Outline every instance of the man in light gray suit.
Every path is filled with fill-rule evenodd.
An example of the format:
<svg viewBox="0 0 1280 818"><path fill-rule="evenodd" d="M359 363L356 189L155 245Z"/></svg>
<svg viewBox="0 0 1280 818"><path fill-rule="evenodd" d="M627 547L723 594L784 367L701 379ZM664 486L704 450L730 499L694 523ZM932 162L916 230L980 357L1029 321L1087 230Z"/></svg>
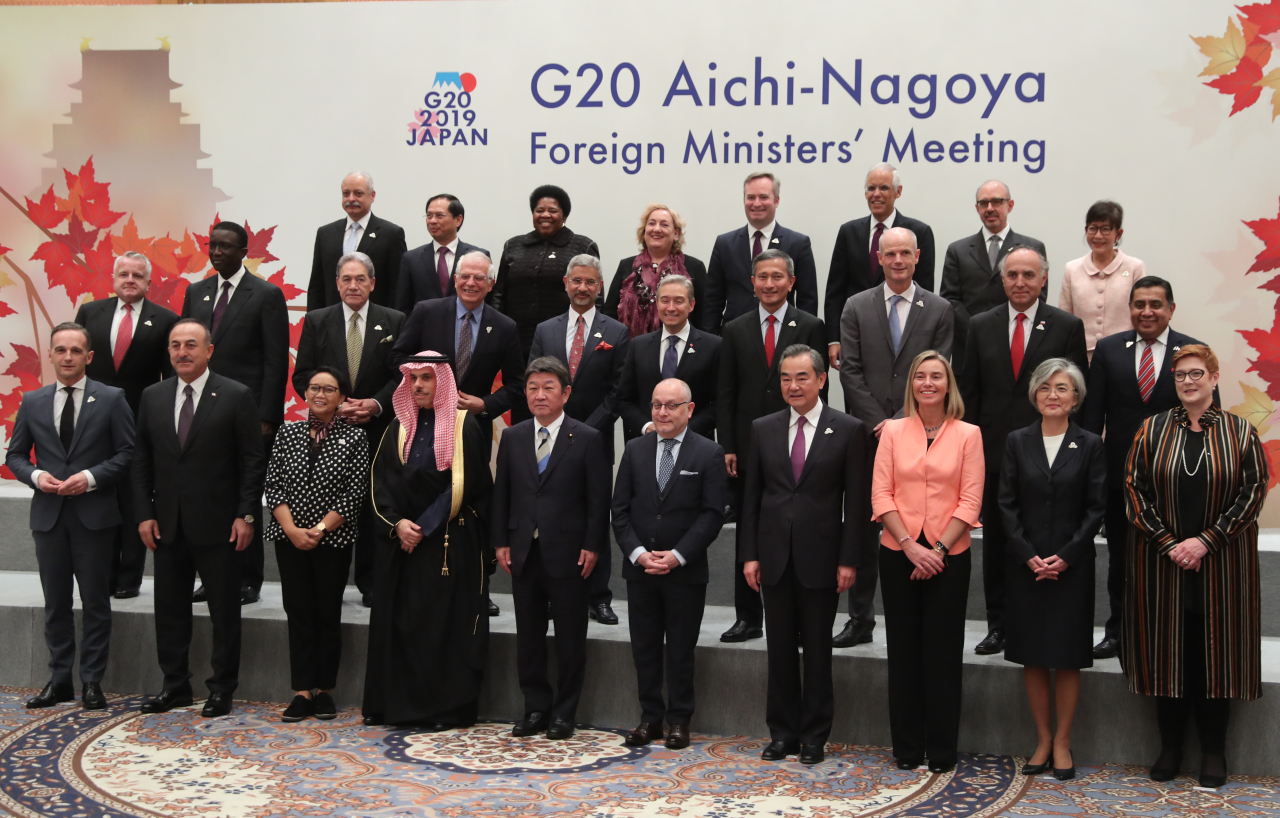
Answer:
<svg viewBox="0 0 1280 818"><path fill-rule="evenodd" d="M27 708L43 708L74 699L72 672L75 659L75 626L72 597L73 582L79 586L83 610L83 640L80 665L84 709L103 709L107 705L100 684L106 666L111 630L110 577L116 531L121 522L116 485L129 474L134 438L134 420L123 390L87 379L84 372L93 355L89 333L77 323L63 323L52 329L49 356L58 381L23 395L5 461L19 480L37 490L30 505L30 520L45 601L45 637L50 655L51 679L42 692L25 703ZM33 446L38 468L31 458Z"/></svg>
<svg viewBox="0 0 1280 818"><path fill-rule="evenodd" d="M847 298L840 320L841 358L840 378L844 391L847 411L865 423L877 441L884 423L900 414L904 404L908 375L913 358L930 348L949 358L952 348L953 312L947 300L915 284L914 275L921 255L914 232L900 226L883 232L878 251L885 279L883 283ZM862 564L858 565L856 582L849 592L849 620L832 642L836 648L871 642L875 624L874 595L878 577L876 549L864 549Z"/></svg>

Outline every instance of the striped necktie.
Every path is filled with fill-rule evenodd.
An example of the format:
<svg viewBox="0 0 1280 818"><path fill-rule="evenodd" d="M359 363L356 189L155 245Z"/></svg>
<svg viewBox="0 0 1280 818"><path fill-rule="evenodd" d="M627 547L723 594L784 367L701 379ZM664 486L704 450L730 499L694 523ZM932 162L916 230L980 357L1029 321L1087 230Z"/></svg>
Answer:
<svg viewBox="0 0 1280 818"><path fill-rule="evenodd" d="M1139 388L1143 402L1147 402L1153 390L1156 379L1155 374L1152 347L1156 341L1147 341L1140 360L1138 376Z"/></svg>

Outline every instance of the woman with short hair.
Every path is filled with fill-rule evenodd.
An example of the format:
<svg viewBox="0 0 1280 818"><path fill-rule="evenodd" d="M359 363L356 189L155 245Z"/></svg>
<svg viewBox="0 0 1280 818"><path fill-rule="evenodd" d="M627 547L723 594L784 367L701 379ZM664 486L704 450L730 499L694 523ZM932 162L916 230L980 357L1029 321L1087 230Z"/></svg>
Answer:
<svg viewBox="0 0 1280 818"><path fill-rule="evenodd" d="M1131 329L1129 306L1131 290L1135 282L1147 274L1145 264L1120 250L1124 210L1117 202L1101 200L1091 205L1086 214L1084 239L1090 250L1086 255L1066 263L1059 298L1059 307L1082 319L1085 329L1087 353L1090 360L1098 340L1108 335Z"/></svg>

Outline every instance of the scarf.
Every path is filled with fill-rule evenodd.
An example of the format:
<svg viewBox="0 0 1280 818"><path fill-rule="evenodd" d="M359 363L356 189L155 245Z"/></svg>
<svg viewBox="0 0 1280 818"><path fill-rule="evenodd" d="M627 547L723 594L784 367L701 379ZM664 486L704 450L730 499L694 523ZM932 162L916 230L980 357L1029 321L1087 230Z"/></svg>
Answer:
<svg viewBox="0 0 1280 818"><path fill-rule="evenodd" d="M322 449L328 435L332 432L339 420L336 412L331 420L327 422L323 421L316 417L312 411L308 408L308 424L309 432L315 432L315 436L308 435L309 445L312 452L317 452Z"/></svg>
<svg viewBox="0 0 1280 818"><path fill-rule="evenodd" d="M416 433L419 407L414 400L412 372L428 367L434 368L436 377L436 386L433 402L435 413L434 441L436 466L438 470L445 471L451 468L454 452L455 425L457 416L457 390L451 366L445 363L415 363L407 362L398 367L404 378L393 394L392 403L395 415L406 432L401 461L406 461ZM423 351L416 355L427 356L440 354L430 351Z"/></svg>
<svg viewBox="0 0 1280 818"><path fill-rule="evenodd" d="M629 328L631 338L654 331L659 327L660 321L656 304L658 282L666 275L675 274L690 278L685 266L683 253L671 253L656 269L646 247L635 258L631 272L622 284L618 312L618 320Z"/></svg>

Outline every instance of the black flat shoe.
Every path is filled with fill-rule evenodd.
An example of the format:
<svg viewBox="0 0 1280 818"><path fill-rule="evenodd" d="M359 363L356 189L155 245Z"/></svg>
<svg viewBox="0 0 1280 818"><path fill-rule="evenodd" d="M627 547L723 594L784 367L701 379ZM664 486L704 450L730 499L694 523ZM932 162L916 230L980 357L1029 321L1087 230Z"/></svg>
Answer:
<svg viewBox="0 0 1280 818"><path fill-rule="evenodd" d="M1181 749L1164 748L1150 770L1150 778L1157 782L1166 782L1174 779L1178 774L1182 760L1182 753Z"/></svg>
<svg viewBox="0 0 1280 818"><path fill-rule="evenodd" d="M330 693L322 691L316 694L312 701L312 713L315 718L322 720L331 720L335 718L337 714L335 704Z"/></svg>
<svg viewBox="0 0 1280 818"><path fill-rule="evenodd" d="M129 589L122 589L116 590L113 594L113 599L122 600L139 597L140 593L140 589L136 588L131 588Z"/></svg>
<svg viewBox="0 0 1280 818"><path fill-rule="evenodd" d="M733 643L744 642L749 640L763 637L763 629L759 626L752 626L748 623L742 620L737 620L733 626L722 634L720 638L720 642Z"/></svg>
<svg viewBox="0 0 1280 818"><path fill-rule="evenodd" d="M573 723L563 719L552 719L546 729L546 738L552 740L562 740L570 738L574 735L575 729Z"/></svg>
<svg viewBox="0 0 1280 818"><path fill-rule="evenodd" d="M811 765L821 763L824 759L824 745L820 744L803 744L799 752L799 760L801 764Z"/></svg>
<svg viewBox="0 0 1280 818"><path fill-rule="evenodd" d="M589 618L601 624L608 625L618 625L619 619L608 603L602 603L597 605L589 605L588 610Z"/></svg>
<svg viewBox="0 0 1280 818"><path fill-rule="evenodd" d="M312 714L312 701L310 698L297 694L290 704L283 712L281 716L281 721L287 723L294 723L302 721Z"/></svg>
<svg viewBox="0 0 1280 818"><path fill-rule="evenodd" d="M490 598L487 602L488 615L491 617L495 617L500 615L500 609Z"/></svg>
<svg viewBox="0 0 1280 818"><path fill-rule="evenodd" d="M997 628L991 630L985 638L979 642L973 651L979 655L992 655L1002 653L1004 649L1004 637L1001 629Z"/></svg>
<svg viewBox="0 0 1280 818"><path fill-rule="evenodd" d="M381 726L384 724L382 716L376 715L365 715L361 717L363 726Z"/></svg>
<svg viewBox="0 0 1280 818"><path fill-rule="evenodd" d="M936 762L930 759L928 766L929 772L936 774L942 774L953 771L957 763L953 760L948 762Z"/></svg>
<svg viewBox="0 0 1280 818"><path fill-rule="evenodd" d="M232 706L232 699L231 694L223 692L210 693L202 709L201 715L205 718L217 718L226 716L231 712Z"/></svg>
<svg viewBox="0 0 1280 818"><path fill-rule="evenodd" d="M855 623L851 618L839 634L833 637L832 644L833 648L846 648L872 642L873 638L874 623Z"/></svg>
<svg viewBox="0 0 1280 818"><path fill-rule="evenodd" d="M895 765L898 770L908 771L909 770L915 770L923 764L923 759L895 759Z"/></svg>
<svg viewBox="0 0 1280 818"><path fill-rule="evenodd" d="M1105 659L1116 658L1118 651L1118 639L1111 637L1104 637L1101 641L1094 646L1092 650L1092 654L1095 659Z"/></svg>
<svg viewBox="0 0 1280 818"><path fill-rule="evenodd" d="M547 729L549 721L548 716L542 712L535 711L527 714L513 726L511 733L512 737L526 737L535 735Z"/></svg>
<svg viewBox="0 0 1280 818"><path fill-rule="evenodd" d="M663 728L661 723L654 723L642 722L634 729L628 733L624 740L624 745L635 747L646 746L655 741L663 740Z"/></svg>
<svg viewBox="0 0 1280 818"><path fill-rule="evenodd" d="M1202 765L1199 780L1199 786L1208 789L1216 789L1222 787L1227 781L1227 770L1225 756L1204 754L1202 758Z"/></svg>
<svg viewBox="0 0 1280 818"><path fill-rule="evenodd" d="M141 706L140 711L145 714L154 714L167 712L176 708L189 707L194 703L192 695L188 692L180 694L174 691L165 690L156 696L146 700Z"/></svg>
<svg viewBox="0 0 1280 818"><path fill-rule="evenodd" d="M106 708L107 704L105 696L102 691L100 684L91 682L83 684L82 697L82 707L86 710L102 710Z"/></svg>
<svg viewBox="0 0 1280 818"><path fill-rule="evenodd" d="M192 597L192 603L200 603L207 602L208 597L207 592L202 583L194 591Z"/></svg>
<svg viewBox="0 0 1280 818"><path fill-rule="evenodd" d="M767 761L780 761L785 759L789 755L794 755L799 753L801 748L798 741L779 741L775 740L770 742L762 751L761 758Z"/></svg>
<svg viewBox="0 0 1280 818"><path fill-rule="evenodd" d="M74 701L75 696L73 687L71 683L55 683L50 681L40 693L25 702L25 708L36 709L46 708L60 703Z"/></svg>
<svg viewBox="0 0 1280 818"><path fill-rule="evenodd" d="M241 605L247 605L260 601L260 589L250 586L245 586L241 588L240 597L240 601Z"/></svg>

